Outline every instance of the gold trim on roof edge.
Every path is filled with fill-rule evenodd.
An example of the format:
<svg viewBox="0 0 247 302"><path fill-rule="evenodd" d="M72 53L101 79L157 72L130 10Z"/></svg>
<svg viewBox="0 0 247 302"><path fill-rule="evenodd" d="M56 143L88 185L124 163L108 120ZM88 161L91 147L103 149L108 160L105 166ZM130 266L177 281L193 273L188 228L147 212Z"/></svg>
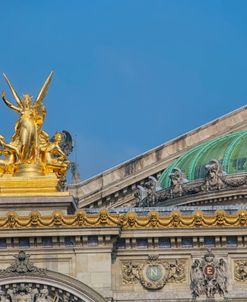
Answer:
<svg viewBox="0 0 247 302"><path fill-rule="evenodd" d="M42 215L37 211L30 212L30 216L21 216L14 212L7 213L5 217L0 217L0 229L23 228L56 228L60 227L67 228L110 227L119 227L126 230L129 229L149 229L190 228L204 228L237 227L243 227L247 226L247 210L240 210L233 214L229 214L222 210L219 210L210 215L207 215L200 211L196 211L190 215L185 215L178 211L174 211L167 215L161 215L157 212L153 211L149 212L146 216L139 216L134 212L130 212L123 214L109 213L106 209L102 209L96 214L88 214L82 210L78 210L74 215L65 215L59 211L54 211L52 215Z"/></svg>

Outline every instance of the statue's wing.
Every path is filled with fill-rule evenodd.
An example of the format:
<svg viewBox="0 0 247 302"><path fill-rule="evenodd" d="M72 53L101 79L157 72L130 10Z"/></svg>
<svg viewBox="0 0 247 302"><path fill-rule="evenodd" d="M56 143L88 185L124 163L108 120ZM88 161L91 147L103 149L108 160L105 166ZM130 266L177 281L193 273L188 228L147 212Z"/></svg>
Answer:
<svg viewBox="0 0 247 302"><path fill-rule="evenodd" d="M20 98L14 89L11 83L5 74L3 72L3 75L13 95L17 103L20 108L23 108L23 105Z"/></svg>
<svg viewBox="0 0 247 302"><path fill-rule="evenodd" d="M145 199L146 198L148 194L147 195L147 191L143 186L139 185L137 187L139 194L140 197L139 197L141 201Z"/></svg>
<svg viewBox="0 0 247 302"><path fill-rule="evenodd" d="M153 182L155 185L155 190L156 192L162 190L162 188L159 181L154 177L152 176L147 177L152 181L153 181Z"/></svg>
<svg viewBox="0 0 247 302"><path fill-rule="evenodd" d="M74 143L71 135L68 131L64 130L60 133L63 135L62 141L59 144L60 147L64 154L68 157L69 155L72 151L74 147ZM49 140L52 142L56 141L55 140L55 135Z"/></svg>
<svg viewBox="0 0 247 302"><path fill-rule="evenodd" d="M48 91L49 85L52 79L53 74L53 70L49 75L41 89L34 103L34 106L40 106L40 105L45 97Z"/></svg>

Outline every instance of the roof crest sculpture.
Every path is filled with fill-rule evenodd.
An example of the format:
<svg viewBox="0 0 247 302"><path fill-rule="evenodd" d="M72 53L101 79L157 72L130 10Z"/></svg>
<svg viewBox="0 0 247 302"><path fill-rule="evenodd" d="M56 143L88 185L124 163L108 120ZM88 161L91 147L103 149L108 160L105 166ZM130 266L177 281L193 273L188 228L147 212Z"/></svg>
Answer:
<svg viewBox="0 0 247 302"><path fill-rule="evenodd" d="M21 188L20 182L26 179L38 179L42 181L46 177L48 185L48 178L53 180L53 192L57 191L58 183L64 181L70 163L67 157L72 149L72 143L68 144L66 140L72 138L67 131L58 132L50 139L48 134L43 129L43 125L46 114L46 110L43 101L47 94L49 86L52 80L53 72L51 72L42 87L35 100L33 101L31 96L27 94L20 98L9 80L4 73L4 77L15 100L15 104L7 99L5 92L1 94L3 102L11 109L19 114L15 127L15 131L9 144L5 142L4 136L0 135L0 144L1 148L0 153L0 171L2 187L6 189L1 191L11 194L16 190L16 186L11 186L11 179L15 178ZM31 185L30 191L34 191L40 182L36 183L34 181ZM17 193L21 193L21 189Z"/></svg>

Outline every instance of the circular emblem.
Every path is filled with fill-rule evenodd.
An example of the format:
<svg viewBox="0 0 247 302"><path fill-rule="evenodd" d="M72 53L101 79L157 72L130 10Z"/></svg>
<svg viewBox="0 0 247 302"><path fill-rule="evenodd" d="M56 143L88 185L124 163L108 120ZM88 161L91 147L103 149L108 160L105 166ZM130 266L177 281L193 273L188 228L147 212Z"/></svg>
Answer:
<svg viewBox="0 0 247 302"><path fill-rule="evenodd" d="M148 289L159 289L163 287L166 283L168 275L168 273L164 266L162 264L156 263L150 263L152 264L148 264L143 267L140 280L143 286Z"/></svg>
<svg viewBox="0 0 247 302"><path fill-rule="evenodd" d="M157 281L161 279L163 275L163 273L161 265L149 265L148 267L147 265L146 271L146 275L147 279L151 280L152 281Z"/></svg>
<svg viewBox="0 0 247 302"><path fill-rule="evenodd" d="M204 270L203 270L205 275L208 277L210 277L214 276L215 272L215 268L214 265L210 264L208 264L204 266Z"/></svg>

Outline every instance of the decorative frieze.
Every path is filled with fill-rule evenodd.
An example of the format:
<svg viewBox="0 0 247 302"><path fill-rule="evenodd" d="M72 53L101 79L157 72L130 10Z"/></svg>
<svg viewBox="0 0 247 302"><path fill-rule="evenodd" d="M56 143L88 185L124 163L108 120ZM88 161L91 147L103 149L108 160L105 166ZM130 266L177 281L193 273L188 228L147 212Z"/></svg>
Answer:
<svg viewBox="0 0 247 302"><path fill-rule="evenodd" d="M158 228L162 229L173 228L199 228L204 227L208 228L223 227L242 227L247 226L247 211L243 209L231 214L228 213L223 210L218 210L211 214L206 214L199 210L194 211L192 214L184 214L179 211L172 211L166 215L162 215L155 211L151 211L145 215L139 215L135 212L129 212L121 214L111 213L107 209L102 209L97 213L93 214L89 214L82 210L78 210L74 215L66 215L59 211L54 211L52 215L42 215L37 211L31 212L29 216L23 216L19 215L15 212L10 212L5 216L0 217L0 229L33 228L59 228L61 227L68 228L99 227L119 227L123 229L137 229Z"/></svg>
<svg viewBox="0 0 247 302"><path fill-rule="evenodd" d="M122 264L122 273L123 283L129 285L139 283L144 287L151 290L161 289L168 283L181 283L185 281L185 260L162 259L157 255L149 255L147 260L140 261L140 260L124 262Z"/></svg>
<svg viewBox="0 0 247 302"><path fill-rule="evenodd" d="M31 283L13 283L0 287L0 302L11 302L15 301L22 302L56 302L60 301L65 302L81 302L83 301L69 293L60 289L41 284Z"/></svg>

